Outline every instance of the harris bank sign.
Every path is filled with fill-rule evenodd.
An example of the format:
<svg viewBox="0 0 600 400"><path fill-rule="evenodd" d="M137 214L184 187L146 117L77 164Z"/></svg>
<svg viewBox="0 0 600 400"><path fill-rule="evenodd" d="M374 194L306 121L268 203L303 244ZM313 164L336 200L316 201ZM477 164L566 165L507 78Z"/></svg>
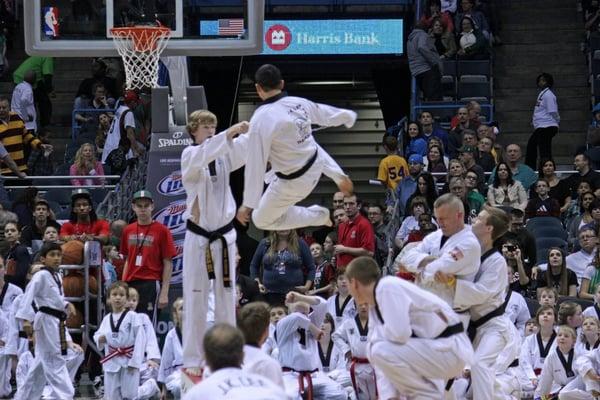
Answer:
<svg viewBox="0 0 600 400"><path fill-rule="evenodd" d="M308 54L319 55L342 54L403 54L403 19L355 19L337 20L288 20L264 21L264 41L262 54L267 55L304 55Z"/></svg>

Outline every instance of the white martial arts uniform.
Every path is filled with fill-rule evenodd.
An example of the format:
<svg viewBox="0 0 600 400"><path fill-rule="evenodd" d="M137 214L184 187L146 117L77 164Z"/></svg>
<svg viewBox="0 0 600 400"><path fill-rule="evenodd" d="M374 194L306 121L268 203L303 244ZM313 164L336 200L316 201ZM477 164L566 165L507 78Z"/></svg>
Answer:
<svg viewBox="0 0 600 400"><path fill-rule="evenodd" d="M12 305L16 297L24 293L23 292L22 289L15 285L8 282L5 282L2 288L0 288L0 308L6 313L10 313L12 309Z"/></svg>
<svg viewBox="0 0 600 400"><path fill-rule="evenodd" d="M281 94L266 100L254 113L250 122L248 153L252 155L248 160L245 171L245 177L243 205L254 210L252 216L254 223L261 230L281 230L324 225L330 222L329 211L322 206L302 207L294 205L307 197L318 183L322 173L338 183L347 176L330 155L318 145L312 134L311 125L330 126L344 125L349 128L353 126L356 119L356 112L315 103L305 99ZM271 169L275 174L291 175L301 170L314 158L313 164L300 176L294 179L285 179L275 176L263 195L263 182L268 161L271 165Z"/></svg>
<svg viewBox="0 0 600 400"><path fill-rule="evenodd" d="M339 327L345 319L353 319L356 315L356 306L355 302L349 294L342 303L338 292L327 299L327 312L334 318L335 328Z"/></svg>
<svg viewBox="0 0 600 400"><path fill-rule="evenodd" d="M0 398L8 396L12 390L10 382L11 372L11 356L6 352L9 339L9 335L10 331L9 326L9 322L7 317L7 313L0 308Z"/></svg>
<svg viewBox="0 0 600 400"><path fill-rule="evenodd" d="M515 325L522 337L524 337L525 326L527 321L531 318L530 312L526 302L523 296L519 293L513 291L509 289L506 296L508 296L508 302L506 306L505 314L511 321Z"/></svg>
<svg viewBox="0 0 600 400"><path fill-rule="evenodd" d="M276 326L272 322L269 325L269 334L266 340L261 347L261 351L275 359L278 360L278 356L279 352L277 347L277 343L275 337Z"/></svg>
<svg viewBox="0 0 600 400"><path fill-rule="evenodd" d="M278 361L266 354L257 347L249 345L244 345L244 359L242 369L246 372L262 376L268 378L283 389L285 389L281 367Z"/></svg>
<svg viewBox="0 0 600 400"><path fill-rule="evenodd" d="M600 385L597 381L589 379L586 375L593 369L597 374L600 370L600 350L599 348L582 353L575 359L573 367L577 374L577 376L566 385L561 391L559 395L559 400L592 400L596 399L591 395L591 390L600 391Z"/></svg>
<svg viewBox="0 0 600 400"><path fill-rule="evenodd" d="M183 356L181 338L181 332L177 332L178 328L173 328L167 333L163 348L162 357L158 373L158 382L164 383L168 391L178 400L181 396L181 390L180 386L181 382L180 369L183 364Z"/></svg>
<svg viewBox="0 0 600 400"><path fill-rule="evenodd" d="M537 379L542 370L545 359L554 349L557 344L555 339L556 337L556 333L553 334L548 343L543 343L539 331L537 334L528 336L524 339L519 357L519 362L526 373L529 380ZM543 350L542 354L540 351L540 346Z"/></svg>
<svg viewBox="0 0 600 400"><path fill-rule="evenodd" d="M23 353L29 350L28 345L28 341L23 330L23 321L17 318L16 315L21 306L23 294L16 296L13 302L9 316L9 328L10 326L8 342L6 346L6 353L15 356L19 356ZM31 308L30 312L35 313L31 305L28 306Z"/></svg>
<svg viewBox="0 0 600 400"><path fill-rule="evenodd" d="M412 283L395 277L385 277L380 279L375 288L375 306L371 307L369 313L369 335L367 355L376 372L379 398L386 399L403 395L408 399L442 399L446 381L461 374L466 364L472 364L473 352L471 344L466 334L462 332L462 324L458 316L443 300L427 291L421 289Z"/></svg>
<svg viewBox="0 0 600 400"><path fill-rule="evenodd" d="M332 339L339 350L340 354L344 355L348 352L351 352L352 356L350 367L350 373L352 382L357 400L375 400L377 396L375 376L375 372L372 366L368 363L367 354L368 324L364 330L357 315L354 319L346 319L335 331L332 335Z"/></svg>
<svg viewBox="0 0 600 400"><path fill-rule="evenodd" d="M479 325L473 338L474 356L474 362L471 366L471 375L473 394L473 399L494 399L495 375L505 371L496 371L496 362L499 355L505 348L507 343L513 341L511 337L516 331L510 320L504 316L504 305L508 282L497 277L507 275L507 267L506 260L495 248L481 255L481 263L473 282L457 278L454 299L454 308L463 311L469 311L471 320L471 327ZM520 354L517 347L510 358L509 363ZM492 313L498 314L485 322Z"/></svg>
<svg viewBox="0 0 600 400"><path fill-rule="evenodd" d="M595 302L594 305L587 307L586 308L583 312L583 316L586 317L593 317L600 320L600 308Z"/></svg>
<svg viewBox="0 0 600 400"><path fill-rule="evenodd" d="M52 388L52 398L62 399L72 399L74 395L74 389L70 378L65 359L61 354L60 325L57 317L41 311L43 306L63 313L67 304L64 299L62 289L62 279L57 272L52 272L45 268L34 274L26 289L21 301L21 305L26 305L17 310L16 318L33 322L33 327L35 338L35 356L33 364L29 369L22 388L15 394L15 399L31 400L41 397L46 383ZM30 305L35 302L39 310L36 314Z"/></svg>
<svg viewBox="0 0 600 400"><path fill-rule="evenodd" d="M563 354L556 346L545 359L535 395L540 396L557 393L568 383L574 379L576 375L576 370L574 367L574 361L577 357L573 348L568 354ZM563 357L564 364L562 363L560 357Z"/></svg>
<svg viewBox="0 0 600 400"><path fill-rule="evenodd" d="M522 386L532 385L520 364L519 365L518 357L521 347L522 338L515 326L511 325L510 326L514 333L510 337L511 340L505 344L505 348L500 353L496 361L496 365L495 369L497 374L495 378L495 392L494 394L496 399L509 400L520 399L522 396ZM531 387L530 393L533 394L533 388Z"/></svg>
<svg viewBox="0 0 600 400"><path fill-rule="evenodd" d="M122 313L117 314L111 313L105 315L100 326L93 336L99 350L104 350L105 357L101 360L103 364L104 378L104 391L106 399L117 400L125 399L132 400L137 398L140 379L140 371L144 358L146 338L142 323L137 313L126 310ZM106 343L99 344L100 335L106 337Z"/></svg>
<svg viewBox="0 0 600 400"><path fill-rule="evenodd" d="M442 246L443 231L438 230L427 235L421 243L409 251L402 257L401 262L410 272L423 274L417 279L417 285L437 295L453 307L454 288L448 285L435 282L433 277L437 271L454 275L457 280L463 280L472 281L479 267L481 254L480 244L468 225L465 228L448 238ZM427 256L439 257L430 263L421 271L418 267L420 262ZM465 323L468 316L460 319Z"/></svg>
<svg viewBox="0 0 600 400"><path fill-rule="evenodd" d="M325 374L330 378L341 385L349 394L353 394L352 383L349 371L347 368L346 361L344 356L335 345L331 337L327 348L323 348L320 341L317 342L320 362L319 370Z"/></svg>
<svg viewBox="0 0 600 400"><path fill-rule="evenodd" d="M280 387L268 379L262 376L246 372L239 368L224 368L214 372L195 386L183 396L184 400L278 400L288 400L289 398Z"/></svg>
<svg viewBox="0 0 600 400"><path fill-rule="evenodd" d="M150 360L153 360L160 364L161 356L160 349L158 343L156 334L152 323L149 317L146 313L136 313L144 330L145 342L145 359L140 368L140 385L138 389L138 395L137 400L143 400L152 398L160 393L157 383L158 369L149 367L146 363Z"/></svg>
<svg viewBox="0 0 600 400"><path fill-rule="evenodd" d="M209 280L206 262L206 252L209 246L212 257L215 278L213 287L215 299L215 322L227 323L235 326L235 309L236 233L232 226L229 231L222 233L227 244L230 285L225 288L223 273L223 248L221 240L215 240L209 243L209 239L187 229L185 235L183 257L183 293L184 303L194 307L184 307L183 330L183 359L185 367L202 367L204 363L202 340L207 329L208 300L211 280ZM231 141L224 132L205 140L201 145L188 146L181 155L182 180L186 193L186 209L182 219L191 222L208 233L214 232L230 224L235 216L237 208L229 184L229 174L244 165L248 153L248 139L246 134Z"/></svg>
<svg viewBox="0 0 600 400"><path fill-rule="evenodd" d="M294 398L300 391L300 380L302 380L305 391L308 387L307 378L302 378L301 373L309 373L312 380L313 400L346 400L346 392L339 384L331 379L325 374L318 370L321 364L318 353L317 341L309 330L310 323L320 328L324 320L327 310L326 301L318 297L319 303L312 306L312 312L307 316L295 311L278 321L276 329L276 338L279 351L279 361L284 370L283 376L287 394Z"/></svg>

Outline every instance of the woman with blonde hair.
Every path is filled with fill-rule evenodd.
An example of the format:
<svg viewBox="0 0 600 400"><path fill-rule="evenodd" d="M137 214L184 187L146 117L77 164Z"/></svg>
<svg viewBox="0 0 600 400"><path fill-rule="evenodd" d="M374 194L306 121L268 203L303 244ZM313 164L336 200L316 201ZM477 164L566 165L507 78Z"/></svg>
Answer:
<svg viewBox="0 0 600 400"><path fill-rule="evenodd" d="M91 143L83 143L76 153L74 162L70 169L70 176L100 176L104 175L104 170L101 162L97 160L94 147ZM104 178L75 178L71 180L72 185L76 186L99 185L104 185Z"/></svg>

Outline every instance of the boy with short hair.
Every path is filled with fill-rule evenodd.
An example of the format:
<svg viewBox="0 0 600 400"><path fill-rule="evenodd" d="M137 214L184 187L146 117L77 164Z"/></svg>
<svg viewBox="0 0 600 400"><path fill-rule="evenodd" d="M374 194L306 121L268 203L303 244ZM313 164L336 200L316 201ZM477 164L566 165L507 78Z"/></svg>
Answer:
<svg viewBox="0 0 600 400"><path fill-rule="evenodd" d="M332 315L336 326L340 326L345 319L353 319L356 314L356 304L349 292L348 287L348 282L344 274L341 270L336 277L337 289L337 293L327 299L327 312Z"/></svg>
<svg viewBox="0 0 600 400"><path fill-rule="evenodd" d="M389 276L381 278L379 267L373 259L368 257L358 257L349 264L345 272L348 279L350 292L359 304L367 303L370 307L367 353L368 358L376 370L379 396L383 399L399 398L401 394L409 397L418 396L425 398L440 399L444 397L444 386L446 381L461 374L465 365L473 362L473 350L459 317L443 299L404 280Z"/></svg>
<svg viewBox="0 0 600 400"><path fill-rule="evenodd" d="M242 369L248 372L264 376L272 381L283 389L285 388L282 375L281 366L277 361L260 350L260 348L265 342L269 335L270 313L268 304L263 302L252 302L242 307L238 316L238 327L242 332L244 336L246 344L244 346L244 359Z"/></svg>
<svg viewBox="0 0 600 400"><path fill-rule="evenodd" d="M271 306L269 313L270 317L269 331L269 335L264 343L261 347L261 350L272 357L278 360L278 355L279 353L276 341L275 334L276 328L278 321L285 317L288 313L287 307L280 305Z"/></svg>
<svg viewBox="0 0 600 400"><path fill-rule="evenodd" d="M23 329L26 334L31 337L35 325L35 357L22 386L16 393L15 398L25 400L41 398L46 383L50 385L54 397L62 399L72 399L74 395L74 389L69 374L64 356L67 352L67 346L65 322L67 315L74 312L73 305L65 301L62 286L62 279L59 273L59 268L62 258L62 250L59 244L53 243L45 243L40 251L40 260L44 265L38 273L34 274L25 291L21 304L25 305L36 304L38 311L34 312L33 308L24 306L16 312L16 317L23 321Z"/></svg>
<svg viewBox="0 0 600 400"><path fill-rule="evenodd" d="M544 179L539 179L535 185L535 192L537 196L531 198L528 202L525 210L526 218L528 219L536 217L547 216L560 217L560 204L556 199L549 196L550 187L548 182Z"/></svg>
<svg viewBox="0 0 600 400"><path fill-rule="evenodd" d="M398 142L397 138L392 136L387 136L383 138L382 146L387 155L379 162L377 179L383 183L389 190L395 191L398 184L402 179L402 178L408 174L408 165L404 157L397 154Z"/></svg>

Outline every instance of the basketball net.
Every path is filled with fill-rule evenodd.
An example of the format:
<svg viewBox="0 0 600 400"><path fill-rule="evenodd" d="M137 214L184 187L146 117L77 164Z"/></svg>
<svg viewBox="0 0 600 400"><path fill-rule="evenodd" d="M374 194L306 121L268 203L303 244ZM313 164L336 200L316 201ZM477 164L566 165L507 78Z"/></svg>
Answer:
<svg viewBox="0 0 600 400"><path fill-rule="evenodd" d="M122 58L126 75L126 89L131 90L157 87L159 68L159 61L160 55L167 45L171 32L169 28L162 26L135 26L131 27L119 27L110 29L115 47Z"/></svg>

